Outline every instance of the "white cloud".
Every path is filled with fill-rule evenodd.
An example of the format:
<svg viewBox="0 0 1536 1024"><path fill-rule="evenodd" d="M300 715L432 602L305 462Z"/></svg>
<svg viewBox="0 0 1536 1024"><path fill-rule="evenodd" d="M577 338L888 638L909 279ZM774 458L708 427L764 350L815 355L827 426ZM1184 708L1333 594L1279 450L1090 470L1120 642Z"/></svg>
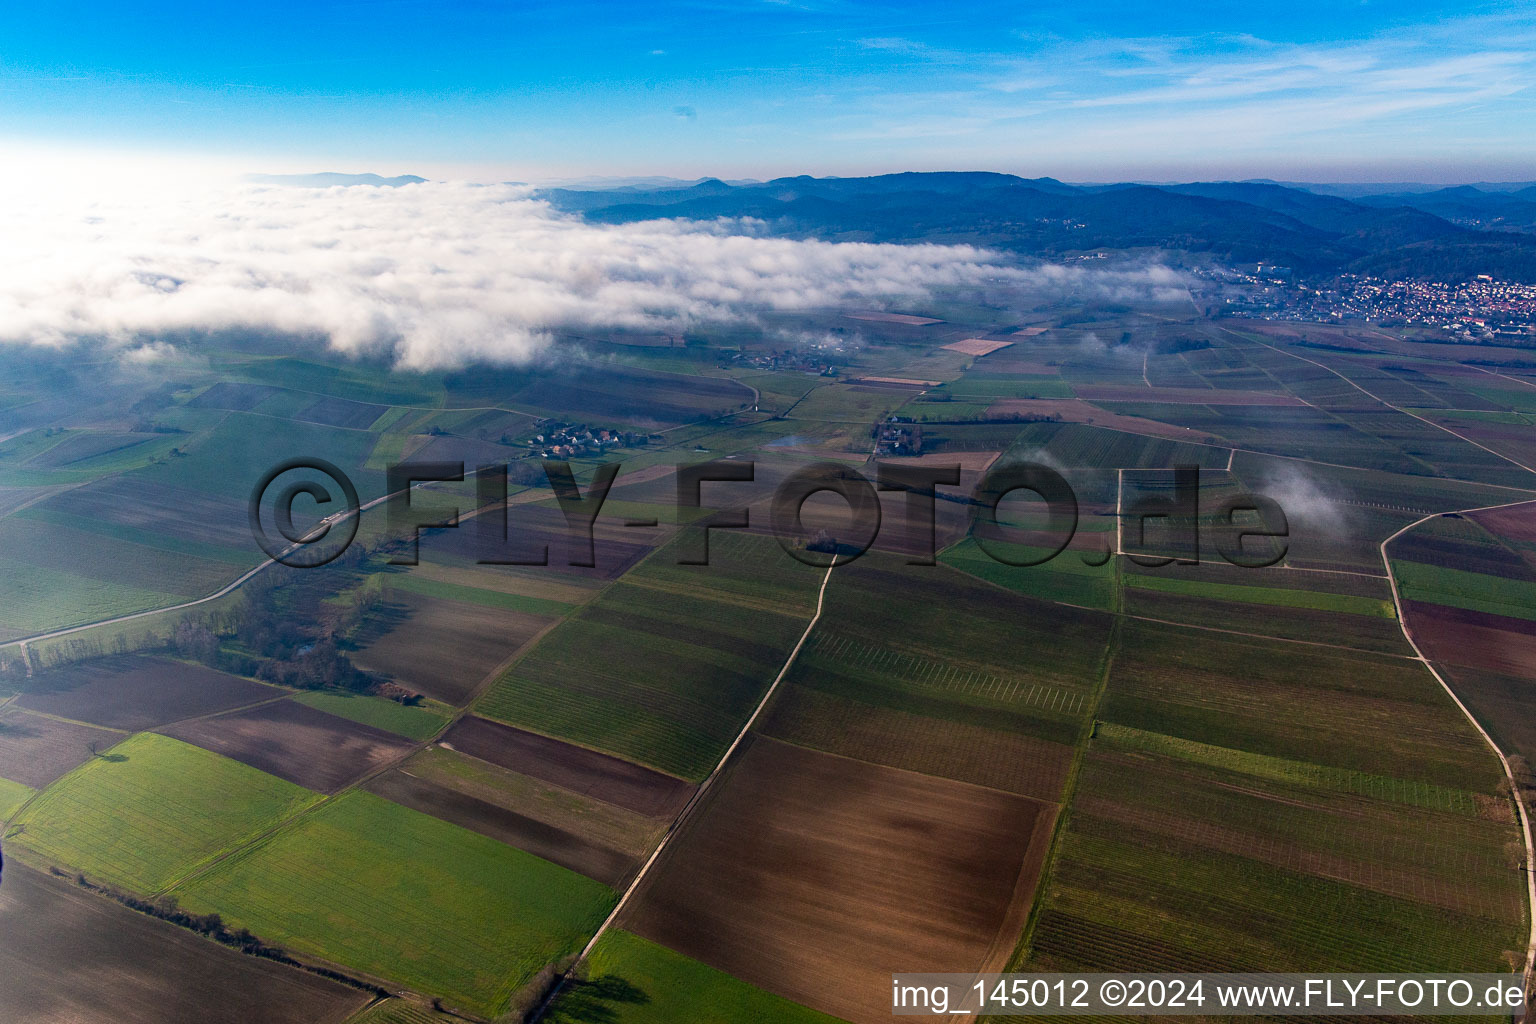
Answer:
<svg viewBox="0 0 1536 1024"><path fill-rule="evenodd" d="M1383 31L1371 36L1294 44L1238 35L1145 38L1017 38L1012 47L970 54L967 61L895 79L893 89L845 96L821 127L838 141L898 145L913 138L943 138L949 163L1011 157L1004 166L1059 176L1088 161L1096 180L1126 175L1125 164L1188 166L1179 176L1230 177L1234 168L1273 177L1287 160L1364 163L1454 153L1470 160L1502 151L1512 162L1531 154L1530 133L1517 127L1529 120L1536 89L1536 40L1529 19L1469 18ZM896 49L893 40L863 40L864 48ZM902 53L920 53L921 44L902 40Z"/></svg>
<svg viewBox="0 0 1536 1024"><path fill-rule="evenodd" d="M920 301L941 289L984 287L1117 298L1183 295L1178 275L1159 266L1113 272L1061 267L1024 269L969 246L838 244L753 236L752 225L663 220L622 226L595 225L555 213L516 187L430 183L399 188L246 188L155 199L139 192L114 200L12 203L0 217L7 244L0 253L0 341L61 346L83 341L111 346L140 360L167 357L154 343L187 332L248 328L323 339L341 353L384 356L412 369L526 361L553 344L558 330L605 328L671 329L750 318L761 311Z"/></svg>

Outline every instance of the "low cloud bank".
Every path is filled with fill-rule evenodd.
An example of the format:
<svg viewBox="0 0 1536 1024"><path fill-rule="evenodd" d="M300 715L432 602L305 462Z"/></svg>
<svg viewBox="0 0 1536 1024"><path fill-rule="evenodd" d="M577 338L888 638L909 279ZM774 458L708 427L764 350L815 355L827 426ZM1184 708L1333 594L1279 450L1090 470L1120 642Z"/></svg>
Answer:
<svg viewBox="0 0 1536 1024"><path fill-rule="evenodd" d="M428 182L403 188L248 188L178 197L13 204L0 218L8 240L0 259L0 342L59 346L88 342L132 352L183 333L242 328L321 338L340 353L380 356L411 369L450 368L472 362L523 363L552 346L557 331L610 328L675 331L702 324L741 321L764 311L918 302L948 288L981 288L1031 303L1050 297L1172 302L1184 296L1182 279L1164 266L1116 270L1049 266L1022 269L995 253L969 246L828 243L760 237L743 225L666 220L617 226L594 225L556 213L517 187Z"/></svg>

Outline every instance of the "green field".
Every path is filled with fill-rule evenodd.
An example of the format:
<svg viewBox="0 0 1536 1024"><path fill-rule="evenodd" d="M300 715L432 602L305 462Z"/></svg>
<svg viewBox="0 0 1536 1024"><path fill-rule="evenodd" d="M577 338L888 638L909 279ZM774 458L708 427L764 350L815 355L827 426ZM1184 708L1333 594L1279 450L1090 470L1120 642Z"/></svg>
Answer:
<svg viewBox="0 0 1536 1024"><path fill-rule="evenodd" d="M1228 460L1228 449L1164 439L1083 424L1069 423L1034 423L1022 425L1013 447L1021 454L1041 449L1063 466L1070 468L1164 468L1180 465L1195 464L1207 470L1224 468Z"/></svg>
<svg viewBox="0 0 1536 1024"><path fill-rule="evenodd" d="M1101 720L1196 742L1483 793L1493 792L1501 771L1455 706L1446 700L1432 676L1408 659L1311 647L1256 638L1201 634L1197 639L1178 628L1128 622L1109 688L1098 711Z"/></svg>
<svg viewBox="0 0 1536 1024"><path fill-rule="evenodd" d="M476 710L483 715L568 738L698 781L709 772L779 668L806 623L796 617L621 583L550 635L488 692Z"/></svg>
<svg viewBox="0 0 1536 1024"><path fill-rule="evenodd" d="M1129 572L1124 578L1126 586L1185 596L1243 603L1306 609L1395 619L1395 607L1391 601L1368 597L1299 589L1246 586L1175 579Z"/></svg>
<svg viewBox="0 0 1536 1024"><path fill-rule="evenodd" d="M1410 806L1477 814L1475 794L1468 791L1424 782L1331 767L1309 762L1275 757L1172 737L1108 723L1099 723L1094 738L1105 748L1145 751L1257 778L1306 788L1358 794Z"/></svg>
<svg viewBox="0 0 1536 1024"><path fill-rule="evenodd" d="M1040 687L1086 689L1097 675L1111 620L1099 612L1071 608L1010 593L945 566L908 566L897 557L874 552L835 572L826 592L826 607L818 633L835 634L898 655L941 661L949 668L1015 678ZM883 670L884 664L869 664L870 669Z"/></svg>
<svg viewBox="0 0 1536 1024"><path fill-rule="evenodd" d="M543 966L580 949L617 900L607 887L496 841L357 790L326 803L273 836L227 860L176 892L186 906L219 913L270 941L404 984L476 1013L493 1015L504 1010L511 996Z"/></svg>
<svg viewBox="0 0 1536 1024"><path fill-rule="evenodd" d="M695 521L710 514L709 509L680 507L674 502L653 502L625 500L611 496L603 501L597 521L598 525L623 521L627 519L655 519L659 524L676 525ZM559 509L558 501L553 498L534 503L535 507ZM626 472L638 468L635 463L627 460L625 464ZM616 480L616 487L624 483L623 473Z"/></svg>
<svg viewBox="0 0 1536 1024"><path fill-rule="evenodd" d="M588 979L568 989L545 1019L561 1024L709 1024L840 1024L838 1019L786 1000L657 944L621 930L609 930L588 959Z"/></svg>
<svg viewBox="0 0 1536 1024"><path fill-rule="evenodd" d="M1106 615L1029 600L943 567L909 567L888 556L870 555L833 573L822 618L758 728L770 736L849 757L1050 800L1059 799L1075 743L1085 726L1111 620Z"/></svg>
<svg viewBox="0 0 1536 1024"><path fill-rule="evenodd" d="M1370 884L1344 882L1132 826L1110 815L1077 812L1059 847L1051 886L1033 933L1029 970L1086 971L1134 968L1144 971L1356 971L1509 970L1503 951L1522 947L1519 900L1503 901L1503 920L1496 923L1480 912L1455 912L1375 890ZM1078 798L1088 802L1118 786L1140 787L1136 772L1109 775L1094 768L1085 774ZM1186 815L1192 827L1220 828L1220 823L1194 814ZM1464 881L1442 874L1437 889L1451 893ZM1162 815L1179 815L1163 793L1154 796ZM1258 849L1265 837L1256 835L1249 840ZM1185 788L1176 799L1197 795Z"/></svg>
<svg viewBox="0 0 1536 1024"><path fill-rule="evenodd" d="M180 595L120 584L60 570L39 567L22 571L7 572L0 586L0 639L8 640L60 628L174 604L185 599Z"/></svg>
<svg viewBox="0 0 1536 1024"><path fill-rule="evenodd" d="M244 569L254 563L257 556L249 546L234 547L202 541L186 536L176 536L167 532L140 528L96 517L73 514L45 503L16 513L13 518L17 521L32 521L44 524L54 532L65 529L151 549L173 553L179 556L224 563Z"/></svg>
<svg viewBox="0 0 1536 1024"><path fill-rule="evenodd" d="M1404 599L1438 604L1504 616L1536 620L1536 583L1447 567L1393 559L1393 570L1397 577L1401 595Z"/></svg>
<svg viewBox="0 0 1536 1024"><path fill-rule="evenodd" d="M0 778L0 822L6 821L27 800L33 795L34 790L23 784Z"/></svg>
<svg viewBox="0 0 1536 1024"><path fill-rule="evenodd" d="M1035 399L1063 399L1076 397L1070 384L1054 376L987 373L971 371L944 389L959 399L991 401L1006 398Z"/></svg>
<svg viewBox="0 0 1536 1024"><path fill-rule="evenodd" d="M164 461L127 474L125 480L167 485L246 501L253 485L274 464L271 442L274 430L282 431L284 452L321 454L351 476L364 502L383 493L384 473L365 467L378 434L242 412L232 412L224 415L210 432L187 444L184 457Z"/></svg>
<svg viewBox="0 0 1536 1024"><path fill-rule="evenodd" d="M382 365L370 365L359 362L329 365L291 356L253 356L242 353L228 353L226 362L220 368L226 379L252 381L315 394L372 403L437 406L444 400L441 375L394 370Z"/></svg>
<svg viewBox="0 0 1536 1024"><path fill-rule="evenodd" d="M810 617L820 573L785 556L771 538L742 535L712 538L711 566L676 566L676 548L662 550L553 631L491 687L475 710L482 715L604 750L695 781L708 775L780 668Z"/></svg>
<svg viewBox="0 0 1536 1024"><path fill-rule="evenodd" d="M329 691L309 691L297 695L294 699L322 711L414 739L423 740L428 739L444 727L451 717L450 710L436 702L425 702L411 707L389 699Z"/></svg>
<svg viewBox="0 0 1536 1024"><path fill-rule="evenodd" d="M800 400L787 414L790 419L852 423L862 425L872 423L909 400L915 392L902 389L857 389L853 386L837 383L825 385L812 391Z"/></svg>
<svg viewBox="0 0 1536 1024"><path fill-rule="evenodd" d="M159 892L199 866L237 846L319 799L319 795L235 761L167 737L149 733L136 735L82 765L47 788L10 827L7 837L33 860L83 872L89 877L144 893Z"/></svg>
<svg viewBox="0 0 1536 1024"><path fill-rule="evenodd" d="M1084 563L1081 551L1067 549L1043 564L1031 566L1015 566L1004 563L981 549L974 538L968 538L939 555L942 563L986 581L1030 597L1105 610L1113 609L1116 603L1117 569L1112 558L1098 567ZM989 543L991 548L1015 560L1038 559L1050 554L1046 549L995 541Z"/></svg>
<svg viewBox="0 0 1536 1024"><path fill-rule="evenodd" d="M943 399L921 399L915 400L904 407L903 415L907 415L920 422L932 422L980 420L984 418L990 403L985 402L971 402L945 398Z"/></svg>
<svg viewBox="0 0 1536 1024"><path fill-rule="evenodd" d="M1044 892L1031 926L1024 966L1035 970L1106 970L1129 963L1150 971L1339 970L1505 970L1504 952L1523 948L1524 899L1510 878L1507 845L1518 840L1507 801L1496 794L1500 768L1422 667L1405 660L1310 649L1255 639L1201 637L1196 643L1183 630L1126 623Z"/></svg>

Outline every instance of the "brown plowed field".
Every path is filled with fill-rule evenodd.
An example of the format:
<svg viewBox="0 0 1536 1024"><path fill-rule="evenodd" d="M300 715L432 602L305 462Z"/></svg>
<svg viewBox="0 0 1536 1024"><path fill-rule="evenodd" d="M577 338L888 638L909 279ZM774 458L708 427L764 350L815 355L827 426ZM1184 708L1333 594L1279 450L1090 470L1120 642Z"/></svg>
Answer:
<svg viewBox="0 0 1536 1024"><path fill-rule="evenodd" d="M573 556L585 560L587 553L584 541L573 546L567 520L558 508L515 502L508 510L506 545L484 543L479 522L465 521L460 527L422 536L419 559L424 563L465 559L476 562L482 559L535 560L547 548L547 564L534 570L553 575L571 575L594 579L618 578L649 552L658 539L657 530L627 528L610 512L600 514L593 529L592 567L570 565ZM675 500L675 486L667 486L661 499L669 503ZM616 481L625 482L622 472ZM630 497L613 493L613 497Z"/></svg>
<svg viewBox="0 0 1536 1024"><path fill-rule="evenodd" d="M56 670L34 678L16 704L30 710L133 732L282 696L285 691L204 667L160 658L128 657L93 661Z"/></svg>
<svg viewBox="0 0 1536 1024"><path fill-rule="evenodd" d="M92 756L89 744L96 743L99 754L125 737L119 733L63 722L9 708L0 711L0 777L40 789Z"/></svg>
<svg viewBox="0 0 1536 1024"><path fill-rule="evenodd" d="M206 408L239 411L249 411L271 396L283 390L277 386L248 383L219 382L186 403L191 408Z"/></svg>
<svg viewBox="0 0 1536 1024"><path fill-rule="evenodd" d="M1528 503L1489 511L1471 514L1469 517L1496 535L1514 541L1536 543L1536 503Z"/></svg>
<svg viewBox="0 0 1536 1024"><path fill-rule="evenodd" d="M443 738L445 746L507 769L563 787L574 792L648 815L670 817L680 811L694 788L687 782L609 755L469 715L458 722Z"/></svg>
<svg viewBox="0 0 1536 1024"><path fill-rule="evenodd" d="M994 341L981 338L969 338L941 346L941 348L979 357L985 356L1014 344L1010 341Z"/></svg>
<svg viewBox="0 0 1536 1024"><path fill-rule="evenodd" d="M410 751L415 745L404 737L316 710L306 705L287 700L243 711L181 723L162 730L166 734L236 760L318 792L335 792L359 777Z"/></svg>
<svg viewBox="0 0 1536 1024"><path fill-rule="evenodd" d="M673 843L620 921L621 926L770 991L858 1024L882 1024L889 1019L891 972L1001 970L1023 926L1044 856L1056 807L1002 792L864 763L755 736L703 807Z"/></svg>
<svg viewBox="0 0 1536 1024"><path fill-rule="evenodd" d="M0 1021L35 1024L334 1024L345 1019L369 1000L367 994L309 973L223 947L191 932L130 910L59 879L7 863L0 892Z"/></svg>
<svg viewBox="0 0 1536 1024"><path fill-rule="evenodd" d="M1421 602L1404 601L1405 618L1413 637L1430 659L1509 675L1529 677L1536 665L1536 623L1527 620Z"/></svg>
<svg viewBox="0 0 1536 1024"><path fill-rule="evenodd" d="M296 415L295 419L326 425L357 429L367 428L387 410L387 406L364 403L331 397L326 397L312 404Z"/></svg>
<svg viewBox="0 0 1536 1024"><path fill-rule="evenodd" d="M396 594L387 615L357 638L361 647L351 655L355 664L366 670L380 673L436 700L455 705L466 703L479 683L552 621L549 617L497 607L409 593Z"/></svg>

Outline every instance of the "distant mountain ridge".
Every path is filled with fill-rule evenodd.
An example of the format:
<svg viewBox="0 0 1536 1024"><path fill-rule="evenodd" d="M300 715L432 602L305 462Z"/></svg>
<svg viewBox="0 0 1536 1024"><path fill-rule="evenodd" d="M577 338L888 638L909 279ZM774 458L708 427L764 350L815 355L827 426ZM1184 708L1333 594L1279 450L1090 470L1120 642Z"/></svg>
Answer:
<svg viewBox="0 0 1536 1024"><path fill-rule="evenodd" d="M772 233L789 237L892 242L962 242L1039 255L1100 248L1126 249L1148 247L1212 253L1236 262L1274 261L1308 273L1389 271L1404 276L1469 278L1484 273L1511 280L1536 281L1536 236L1516 229L1532 196L1516 192L1493 194L1462 188L1356 200L1268 182L1213 182L1172 185L1117 184L1073 186L1051 178L1028 179L994 172L910 172L859 178L788 177L737 185L710 178L685 187L647 188L633 186L614 190L542 189L534 193L559 209L607 224L662 218L756 218ZM1503 230L1486 230L1484 219L1458 210L1504 210Z"/></svg>
<svg viewBox="0 0 1536 1024"><path fill-rule="evenodd" d="M1470 185L1443 188L1424 193L1395 193L1365 196L1354 201L1361 204L1380 208L1393 207L1409 207L1444 218L1456 224L1486 229L1528 232L1536 230L1536 185L1509 192L1489 192Z"/></svg>
<svg viewBox="0 0 1536 1024"><path fill-rule="evenodd" d="M251 183L300 187L371 186L400 187L405 185L423 183L428 179L409 174L387 177L372 173L353 174L333 172L322 172L305 174L253 174L245 176L245 180Z"/></svg>
<svg viewBox="0 0 1536 1024"><path fill-rule="evenodd" d="M1416 182L1391 182L1317 183L1255 179L1261 183L1271 184L1349 199L1388 194L1422 194L1446 189L1447 185ZM1471 187L1483 192L1510 193L1536 188L1536 181L1484 182L1459 183L1451 187Z"/></svg>

